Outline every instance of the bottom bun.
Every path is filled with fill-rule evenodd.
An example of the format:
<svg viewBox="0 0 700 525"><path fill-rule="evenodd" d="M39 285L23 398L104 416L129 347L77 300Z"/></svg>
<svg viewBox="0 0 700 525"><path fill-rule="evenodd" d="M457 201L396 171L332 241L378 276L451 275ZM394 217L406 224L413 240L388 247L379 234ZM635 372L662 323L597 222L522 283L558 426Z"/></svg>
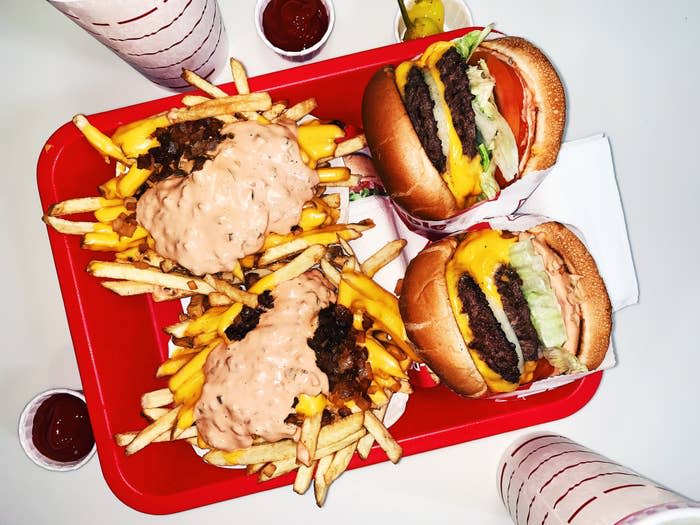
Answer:
<svg viewBox="0 0 700 525"><path fill-rule="evenodd" d="M460 395L471 397L480 397L487 393L488 389L484 380L476 368L458 326L450 305L445 275L446 265L451 259L457 246L457 239L449 237L430 245L418 254L410 263L404 277L399 303L400 311L409 337L416 346L418 354L437 375L445 385Z"/></svg>
<svg viewBox="0 0 700 525"><path fill-rule="evenodd" d="M477 369L461 333L450 304L446 276L446 267L458 247L458 238L448 237L428 246L411 261L404 277L399 304L408 335L416 346L419 355L448 388L463 396L470 397L481 397L489 392L488 386ZM603 280L590 253L574 233L559 223L547 222L529 230L560 256L566 266L567 273L580 277L577 284L577 295L581 300L581 323L577 357L590 370L597 368L601 363L608 349L611 330L611 306Z"/></svg>

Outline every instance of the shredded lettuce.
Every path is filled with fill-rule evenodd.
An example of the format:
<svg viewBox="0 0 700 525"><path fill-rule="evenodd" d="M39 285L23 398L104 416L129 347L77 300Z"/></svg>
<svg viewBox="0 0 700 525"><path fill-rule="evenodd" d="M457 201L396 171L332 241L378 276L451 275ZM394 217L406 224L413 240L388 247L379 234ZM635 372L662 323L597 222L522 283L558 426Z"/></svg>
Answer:
<svg viewBox="0 0 700 525"><path fill-rule="evenodd" d="M480 176L480 181L481 193L479 196L478 200L489 200L494 199L500 189L500 188L495 178L495 172L496 164L490 160L488 151L484 145L480 143L479 147L479 151L482 156L482 172Z"/></svg>
<svg viewBox="0 0 700 525"><path fill-rule="evenodd" d="M456 41L455 42L456 48L465 61L468 61L474 51L485 39L494 27L493 23L487 26L482 30L475 30L468 33Z"/></svg>
<svg viewBox="0 0 700 525"><path fill-rule="evenodd" d="M491 163L490 155L486 147L483 143L479 143L478 150L481 156L481 163L483 171L487 171Z"/></svg>
<svg viewBox="0 0 700 525"><path fill-rule="evenodd" d="M531 240L525 239L512 244L509 251L511 263L522 280L521 288L530 310L532 323L544 347L562 347L567 339L566 329L560 307L549 281L541 256L536 252Z"/></svg>
<svg viewBox="0 0 700 525"><path fill-rule="evenodd" d="M467 72L470 85L470 90L474 97L472 101L477 129L481 135L487 148L492 151L493 162L499 167L506 182L512 180L518 174L518 150L514 135L506 120L499 112L496 106L493 94L495 82L484 60L480 60L478 65L468 67Z"/></svg>

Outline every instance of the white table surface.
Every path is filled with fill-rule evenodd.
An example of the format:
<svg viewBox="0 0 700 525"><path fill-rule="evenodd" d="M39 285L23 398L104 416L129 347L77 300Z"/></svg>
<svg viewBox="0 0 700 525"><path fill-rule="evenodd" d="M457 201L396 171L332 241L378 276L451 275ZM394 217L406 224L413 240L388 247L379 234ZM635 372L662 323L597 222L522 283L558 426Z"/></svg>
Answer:
<svg viewBox="0 0 700 525"><path fill-rule="evenodd" d="M614 334L620 364L606 375L592 402L571 417L538 427L560 432L695 499L700 499L699 409L700 388L699 283L697 272L700 250L696 234L700 196L698 166L700 110L696 95L700 84L700 4L691 0L661 2L468 0L478 23L496 22L499 30L528 37L550 54L566 83L570 108L566 138L573 139L603 131L609 134L640 287L640 303L616 314ZM169 93L141 77L47 3L3 0L0 18L0 63L4 69L0 105L0 153L5 163L0 194L0 266L5 299L0 307L3 345L0 367L0 444L3 472L0 476L0 522L10 524L63 523L257 523L385 523L400 517L407 522L502 524L511 523L496 493L496 464L502 452L523 430L404 458L397 467L388 463L347 472L332 487L325 507L318 511L310 494L301 498L286 487L169 516L156 517L139 513L121 503L106 486L96 458L77 472L58 474L36 467L24 454L17 440L17 417L28 398L51 386L81 387L40 205L35 178L35 162L46 137L75 113L92 113L164 96ZM392 0L336 0L337 19L334 34L316 61L391 43L395 4ZM254 1L220 1L233 55L244 61L251 76L292 66L269 52L256 37L252 16Z"/></svg>

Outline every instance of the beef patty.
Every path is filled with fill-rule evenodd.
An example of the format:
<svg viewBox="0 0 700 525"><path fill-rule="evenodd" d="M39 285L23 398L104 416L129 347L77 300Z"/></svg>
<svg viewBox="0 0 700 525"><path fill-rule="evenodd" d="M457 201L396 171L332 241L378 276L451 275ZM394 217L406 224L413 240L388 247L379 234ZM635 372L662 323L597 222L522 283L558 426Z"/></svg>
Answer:
<svg viewBox="0 0 700 525"><path fill-rule="evenodd" d="M462 145L463 154L471 158L476 155L476 128L474 111L472 105L473 96L471 92L467 71L467 66L463 58L453 46L441 56L436 64L441 80L445 86L444 98L451 112L453 125Z"/></svg>
<svg viewBox="0 0 700 525"><path fill-rule="evenodd" d="M444 173L446 169L446 158L443 153L441 140L438 135L438 129L434 114L434 102L431 97L421 69L413 65L407 76L407 81L404 87L404 105L422 146L432 164L439 173Z"/></svg>
<svg viewBox="0 0 700 525"><path fill-rule="evenodd" d="M469 325L473 335L473 340L467 345L473 350L477 352L490 368L506 380L512 383L518 383L520 376L518 365L518 356L513 344L508 341L492 311L483 292L479 286L467 272L460 276L458 283L458 295L462 304L462 313L467 314Z"/></svg>
<svg viewBox="0 0 700 525"><path fill-rule="evenodd" d="M522 280L513 267L509 265L502 265L497 270L494 276L498 292L499 292L505 313L517 337L526 361L534 361L538 360L539 338L531 320L529 307L521 289Z"/></svg>

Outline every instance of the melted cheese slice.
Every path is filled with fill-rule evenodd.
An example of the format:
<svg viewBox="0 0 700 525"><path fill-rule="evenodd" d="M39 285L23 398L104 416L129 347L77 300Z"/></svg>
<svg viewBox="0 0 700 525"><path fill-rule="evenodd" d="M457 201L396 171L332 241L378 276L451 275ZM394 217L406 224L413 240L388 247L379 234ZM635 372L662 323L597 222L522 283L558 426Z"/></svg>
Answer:
<svg viewBox="0 0 700 525"><path fill-rule="evenodd" d="M458 246L453 257L446 266L446 280L450 304L461 333L466 342L474 338L469 325L468 315L462 312L462 302L458 295L458 281L463 273L469 273L482 290L493 309L497 308L502 309L502 301L495 282L494 275L498 267L509 262L509 250L511 245L517 241L517 237L504 238L499 231L487 230L469 234ZM490 368L477 352L471 349L470 354L478 370L492 392L507 392L515 390L519 385L506 380ZM521 378L532 377L535 363L525 363L521 368ZM522 364L522 352L520 351L519 360ZM519 344L516 348L519 352Z"/></svg>

